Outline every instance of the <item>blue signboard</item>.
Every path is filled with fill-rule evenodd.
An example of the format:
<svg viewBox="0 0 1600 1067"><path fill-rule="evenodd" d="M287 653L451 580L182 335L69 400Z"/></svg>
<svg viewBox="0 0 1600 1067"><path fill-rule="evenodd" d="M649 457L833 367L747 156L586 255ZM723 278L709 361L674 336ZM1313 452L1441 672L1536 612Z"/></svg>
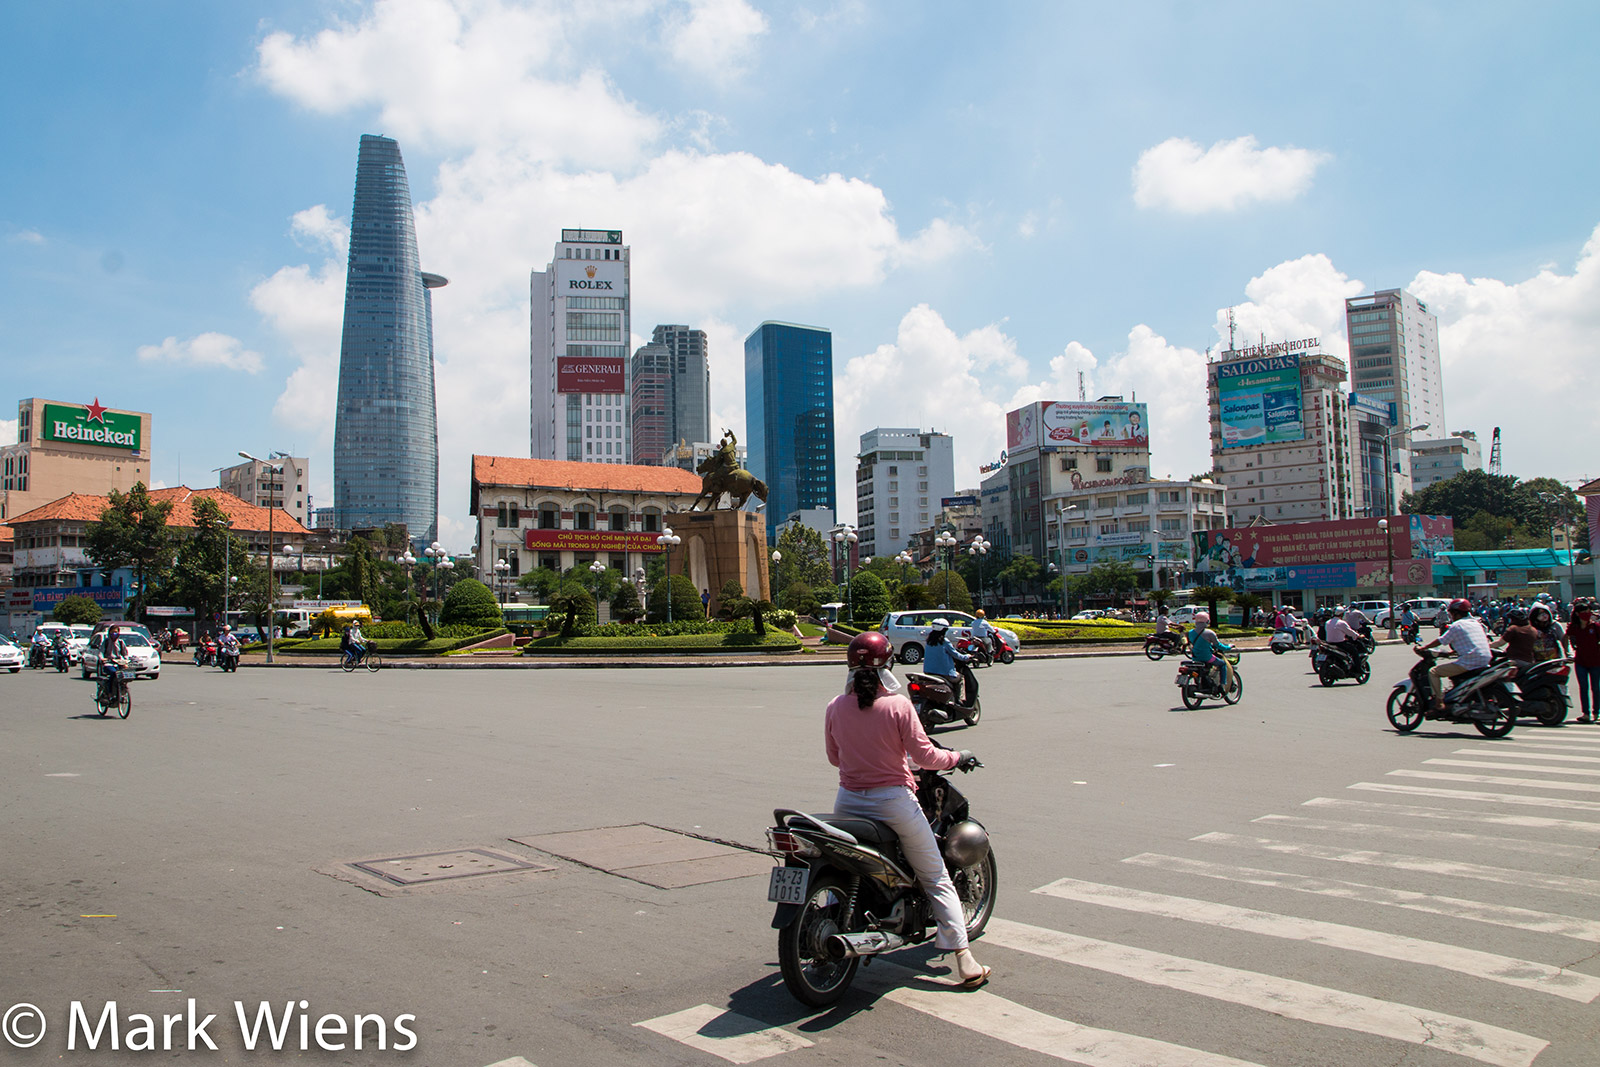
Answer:
<svg viewBox="0 0 1600 1067"><path fill-rule="evenodd" d="M43 613L50 612L57 605L69 597L77 596L92 600L104 611L120 612L124 607L123 586L109 586L77 587L56 587L33 590L33 611Z"/></svg>
<svg viewBox="0 0 1600 1067"><path fill-rule="evenodd" d="M941 497L941 508L976 507L980 504L979 497L972 495Z"/></svg>

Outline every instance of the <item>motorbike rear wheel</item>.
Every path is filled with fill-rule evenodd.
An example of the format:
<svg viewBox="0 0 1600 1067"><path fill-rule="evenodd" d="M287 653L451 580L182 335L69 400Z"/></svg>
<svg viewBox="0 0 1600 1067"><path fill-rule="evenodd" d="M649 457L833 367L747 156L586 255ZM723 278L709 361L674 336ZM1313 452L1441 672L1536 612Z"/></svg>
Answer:
<svg viewBox="0 0 1600 1067"><path fill-rule="evenodd" d="M1152 641L1146 643L1144 647L1144 654L1152 661L1158 662L1165 656L1166 652L1164 648L1157 642Z"/></svg>
<svg viewBox="0 0 1600 1067"><path fill-rule="evenodd" d="M1000 655L1000 662L1007 665L1013 663L1015 659L1015 653L1010 648L1006 648Z"/></svg>
<svg viewBox="0 0 1600 1067"><path fill-rule="evenodd" d="M1330 670L1326 669L1318 671L1319 680L1322 686L1327 687L1333 686L1338 677Z"/></svg>
<svg viewBox="0 0 1600 1067"><path fill-rule="evenodd" d="M1283 646L1273 645L1269 648L1274 655L1282 655L1287 649Z"/></svg>
<svg viewBox="0 0 1600 1067"><path fill-rule="evenodd" d="M1191 710L1198 709L1204 700L1194 683L1186 683L1181 688L1181 696L1184 706Z"/></svg>
<svg viewBox="0 0 1600 1067"><path fill-rule="evenodd" d="M779 962L784 983L792 995L809 1007L825 1008L837 1001L850 987L859 966L860 958L837 960L829 959L823 946L830 935L863 929L859 911L851 918L848 930L840 925L849 893L846 880L830 873L818 878L813 882L795 920L779 932Z"/></svg>
<svg viewBox="0 0 1600 1067"><path fill-rule="evenodd" d="M971 726L975 725L979 722L982 713L981 706L981 700L975 700L973 707L969 709L963 708L963 719L967 726Z"/></svg>
<svg viewBox="0 0 1600 1067"><path fill-rule="evenodd" d="M1355 677L1358 684L1363 685L1369 681L1371 676L1371 669L1369 664L1363 661Z"/></svg>
<svg viewBox="0 0 1600 1067"><path fill-rule="evenodd" d="M1415 731L1425 719L1421 703L1414 693L1401 689L1396 689L1391 693L1386 706L1387 718L1396 731L1403 734Z"/></svg>
<svg viewBox="0 0 1600 1067"><path fill-rule="evenodd" d="M991 848L981 862L970 867L957 869L950 873L961 902L969 939L981 935L994 910L998 887L996 859Z"/></svg>

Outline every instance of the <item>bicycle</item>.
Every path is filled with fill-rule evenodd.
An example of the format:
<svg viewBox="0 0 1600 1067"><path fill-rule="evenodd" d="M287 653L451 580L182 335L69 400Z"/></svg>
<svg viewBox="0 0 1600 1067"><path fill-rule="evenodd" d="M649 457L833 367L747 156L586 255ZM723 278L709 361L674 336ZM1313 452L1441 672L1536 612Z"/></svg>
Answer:
<svg viewBox="0 0 1600 1067"><path fill-rule="evenodd" d="M347 652L343 654L341 665L342 670L346 673L352 672L363 664L369 673L375 673L381 668L381 658L375 649L367 649L358 665L352 653Z"/></svg>
<svg viewBox="0 0 1600 1067"><path fill-rule="evenodd" d="M105 717L112 708L116 709L121 719L127 719L131 711L131 694L127 679L121 670L114 667L97 684L94 700L96 709L101 717Z"/></svg>

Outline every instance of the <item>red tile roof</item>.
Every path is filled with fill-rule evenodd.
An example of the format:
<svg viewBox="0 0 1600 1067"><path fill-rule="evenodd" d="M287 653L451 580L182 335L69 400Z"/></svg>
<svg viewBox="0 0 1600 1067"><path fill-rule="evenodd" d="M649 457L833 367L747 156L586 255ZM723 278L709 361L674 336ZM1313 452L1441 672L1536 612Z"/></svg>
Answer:
<svg viewBox="0 0 1600 1067"><path fill-rule="evenodd" d="M473 455L473 480L475 485L552 488L574 491L594 490L610 492L655 493L669 495L698 495L701 490L701 478L692 472L675 467L594 463Z"/></svg>
<svg viewBox="0 0 1600 1067"><path fill-rule="evenodd" d="M10 541L14 541L14 534L11 528L6 525L0 525L0 542Z"/></svg>
<svg viewBox="0 0 1600 1067"><path fill-rule="evenodd" d="M150 491L149 496L156 501L171 501L173 506L168 516L168 526L180 528L194 527L193 511L190 501L198 497L213 499L231 520L234 532L265 532L268 528L268 509L253 505L218 488L192 489L180 486ZM109 497L73 493L9 520L13 527L26 523L48 521L97 521L109 502ZM275 533L308 536L310 531L282 509L273 509L272 528Z"/></svg>

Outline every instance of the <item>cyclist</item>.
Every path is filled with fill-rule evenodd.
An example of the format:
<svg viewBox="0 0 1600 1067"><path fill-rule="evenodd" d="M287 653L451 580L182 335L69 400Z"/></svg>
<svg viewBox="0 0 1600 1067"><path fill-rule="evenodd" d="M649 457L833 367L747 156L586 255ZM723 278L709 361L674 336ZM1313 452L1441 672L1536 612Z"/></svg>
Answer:
<svg viewBox="0 0 1600 1067"><path fill-rule="evenodd" d="M358 620L345 629L342 644L343 650L348 661L353 665L359 665L365 657L367 650L364 636L361 631Z"/></svg>

